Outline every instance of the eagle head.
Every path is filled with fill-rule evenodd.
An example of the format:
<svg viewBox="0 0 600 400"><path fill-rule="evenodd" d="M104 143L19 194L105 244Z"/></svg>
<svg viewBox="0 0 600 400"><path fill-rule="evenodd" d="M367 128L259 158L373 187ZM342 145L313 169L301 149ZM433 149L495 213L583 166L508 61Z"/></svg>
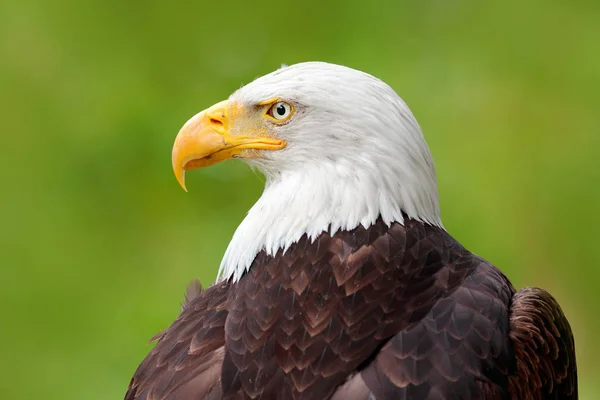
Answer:
<svg viewBox="0 0 600 400"><path fill-rule="evenodd" d="M342 66L320 62L307 62L281 68L257 79L236 91L227 99L193 116L180 130L173 147L172 164L176 178L185 190L185 171L208 166L230 158L238 158L259 169L266 177L265 191L236 231L221 264L220 276L236 280L249 268L257 253L264 250L271 255L285 250L304 235L313 239L324 231L351 230L360 224L367 227L380 218L388 224L402 221L407 217L441 227L435 170L431 155L418 124L405 102L384 82L366 73Z"/></svg>

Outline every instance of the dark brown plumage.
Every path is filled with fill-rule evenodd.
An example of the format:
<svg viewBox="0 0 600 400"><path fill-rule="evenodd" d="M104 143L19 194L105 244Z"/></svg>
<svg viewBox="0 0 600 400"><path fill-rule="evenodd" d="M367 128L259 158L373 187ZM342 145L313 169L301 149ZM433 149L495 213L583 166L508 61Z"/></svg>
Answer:
<svg viewBox="0 0 600 400"><path fill-rule="evenodd" d="M509 281L496 267L469 252L443 230L408 219L404 225L394 223L389 228L380 221L367 229L361 227L331 236L325 232L312 243L304 237L286 252L270 257L263 252L256 257L249 272L237 283L220 282L188 298L179 317L158 339L158 343L136 371L125 400L278 399L388 400L392 399L577 399L577 381L573 337L568 323L556 301L542 289L526 288L516 293Z"/></svg>

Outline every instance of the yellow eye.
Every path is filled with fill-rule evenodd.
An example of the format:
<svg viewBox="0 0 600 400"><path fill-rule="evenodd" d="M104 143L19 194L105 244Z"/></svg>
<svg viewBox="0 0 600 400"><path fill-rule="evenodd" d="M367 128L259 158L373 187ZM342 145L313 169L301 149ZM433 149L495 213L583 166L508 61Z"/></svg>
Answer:
<svg viewBox="0 0 600 400"><path fill-rule="evenodd" d="M292 115L293 109L291 105L282 101L280 101L273 104L268 111L267 114L277 121L281 122L286 120Z"/></svg>

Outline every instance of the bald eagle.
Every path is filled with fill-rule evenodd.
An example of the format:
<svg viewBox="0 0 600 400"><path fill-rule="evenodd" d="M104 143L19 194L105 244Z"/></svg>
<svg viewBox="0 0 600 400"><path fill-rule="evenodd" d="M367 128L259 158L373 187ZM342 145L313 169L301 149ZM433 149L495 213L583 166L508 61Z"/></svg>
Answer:
<svg viewBox="0 0 600 400"><path fill-rule="evenodd" d="M223 258L216 281L205 290L192 285L178 318L156 338L158 342L135 372L125 398L154 400L277 399L387 400L392 399L577 399L577 378L573 336L568 321L554 298L542 289L528 287L517 292L504 274L495 266L464 248L444 229L440 215L434 163L417 121L403 100L383 81L352 68L312 61L285 67L249 83L225 100L192 117L180 130L173 147L172 164L176 178L185 190L184 171L208 166L236 157L259 169L266 177L264 192L237 228Z"/></svg>

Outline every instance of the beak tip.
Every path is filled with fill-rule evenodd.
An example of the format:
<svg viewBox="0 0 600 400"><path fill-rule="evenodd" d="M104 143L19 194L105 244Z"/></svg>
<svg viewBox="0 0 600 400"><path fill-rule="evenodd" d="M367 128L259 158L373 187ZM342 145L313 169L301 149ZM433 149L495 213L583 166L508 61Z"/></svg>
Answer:
<svg viewBox="0 0 600 400"><path fill-rule="evenodd" d="M179 167L179 168L174 166L173 170L177 181L182 188L185 192L188 192L185 182L185 171L184 169Z"/></svg>
<svg viewBox="0 0 600 400"><path fill-rule="evenodd" d="M181 177L178 177L178 182L182 188L187 194L188 190L185 183L185 172L182 172Z"/></svg>

